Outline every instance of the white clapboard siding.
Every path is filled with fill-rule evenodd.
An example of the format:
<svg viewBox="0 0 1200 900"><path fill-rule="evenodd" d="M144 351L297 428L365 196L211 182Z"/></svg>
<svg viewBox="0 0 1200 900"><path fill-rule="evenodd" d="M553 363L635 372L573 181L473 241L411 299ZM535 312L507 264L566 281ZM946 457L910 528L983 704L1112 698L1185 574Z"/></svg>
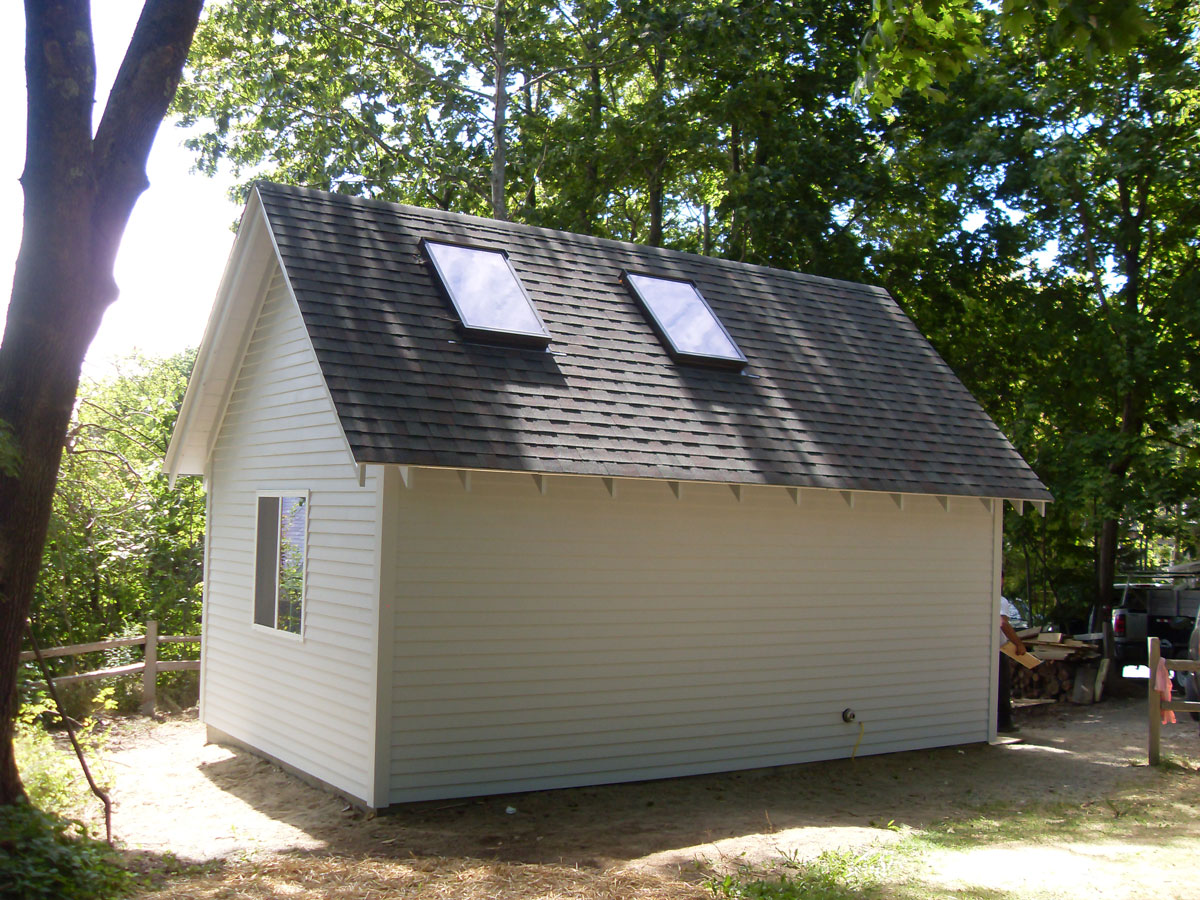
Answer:
<svg viewBox="0 0 1200 900"><path fill-rule="evenodd" d="M205 617L204 719L208 725L366 802L371 802L374 766L377 613L375 477L362 487L293 300L277 273L270 285L221 423L210 464L210 550ZM294 489L310 491L303 640L252 625L257 491Z"/></svg>
<svg viewBox="0 0 1200 900"><path fill-rule="evenodd" d="M528 475L474 472L468 492L454 472L421 470L392 509L393 602L391 802L653 778L832 758L868 754L987 740L991 658L994 516L978 500L907 497L902 511L888 495L857 494L852 509L838 492L805 491L798 506L784 489L746 487L739 502L727 486L685 485L680 500L661 482L620 481L615 499L599 479L552 477L543 496ZM854 725L841 720L846 707L857 713Z"/></svg>

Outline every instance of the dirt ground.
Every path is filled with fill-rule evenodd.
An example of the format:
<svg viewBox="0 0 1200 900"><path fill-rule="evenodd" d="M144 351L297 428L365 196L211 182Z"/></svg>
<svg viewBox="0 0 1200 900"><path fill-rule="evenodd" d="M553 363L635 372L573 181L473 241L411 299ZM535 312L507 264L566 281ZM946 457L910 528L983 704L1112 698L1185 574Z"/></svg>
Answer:
<svg viewBox="0 0 1200 900"><path fill-rule="evenodd" d="M182 898L416 896L497 897L710 897L696 885L702 873L750 864L770 865L784 856L808 860L827 850L864 851L893 844L907 834L975 815L992 805L1061 804L1080 807L1106 803L1120 816L1119 798L1187 795L1200 779L1191 760L1200 757L1200 738L1190 718L1163 729L1163 752L1186 762L1156 769L1146 765L1145 698L1134 695L1089 707L1046 706L1017 711L1020 734L997 745L975 745L666 781L415 804L370 817L245 751L207 744L193 712L158 723L136 719L116 723L103 764L113 784L115 835L124 848L198 862L217 861L154 896ZM1144 822L1120 841L1039 840L1037 845L994 843L964 851L934 851L906 875L946 889L987 889L981 896L1037 896L1118 900L1153 897L1200 898L1200 821L1190 817L1190 826L1163 834ZM372 878L373 894L354 878Z"/></svg>

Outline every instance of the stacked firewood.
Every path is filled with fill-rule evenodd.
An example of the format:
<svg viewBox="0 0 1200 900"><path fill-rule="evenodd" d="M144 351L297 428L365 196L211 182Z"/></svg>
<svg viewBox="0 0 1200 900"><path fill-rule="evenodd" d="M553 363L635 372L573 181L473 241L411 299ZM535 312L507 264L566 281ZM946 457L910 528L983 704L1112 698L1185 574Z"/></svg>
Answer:
<svg viewBox="0 0 1200 900"><path fill-rule="evenodd" d="M1074 675L1076 664L1065 661L1045 661L1034 669L1025 668L1009 658L1004 661L1012 671L1012 698L1019 699L1069 700L1074 686Z"/></svg>
<svg viewBox="0 0 1200 900"><path fill-rule="evenodd" d="M1019 633L1028 651L1043 662L1033 667L1028 667L1011 658L1004 659L1012 675L1012 695L1013 699L1074 700L1078 702L1090 702L1091 689L1095 682L1100 651L1096 636L1089 635L1083 640L1058 633L1041 632L1037 629L1029 629ZM1082 701L1075 683L1082 678L1086 681L1088 699Z"/></svg>

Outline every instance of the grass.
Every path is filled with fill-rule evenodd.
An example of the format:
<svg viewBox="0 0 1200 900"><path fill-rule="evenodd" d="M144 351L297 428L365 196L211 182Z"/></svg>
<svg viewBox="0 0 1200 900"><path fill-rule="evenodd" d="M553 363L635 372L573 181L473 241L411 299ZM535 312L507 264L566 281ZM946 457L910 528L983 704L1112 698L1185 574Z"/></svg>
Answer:
<svg viewBox="0 0 1200 900"><path fill-rule="evenodd" d="M1094 871L1121 881L1129 871L1156 872L1155 860L1192 852L1200 835L1200 764L1191 759L1177 757L1157 769L1161 774L1150 787L1087 801L984 805L967 814L924 828L904 829L905 835L896 845L867 853L824 853L808 862L786 857L767 869L742 868L732 874L711 876L704 885L717 900L1025 900L1058 898L1061 886L1026 882L1016 889L1003 887L1010 872L1020 871L1026 863L1036 872L1042 863L1029 860L1039 849L1065 867L1063 874L1069 882L1076 871L1079 884L1084 884ZM966 878L951 874L966 871Z"/></svg>
<svg viewBox="0 0 1200 900"><path fill-rule="evenodd" d="M883 852L858 854L847 851L826 851L808 862L786 856L774 871L758 872L745 866L736 873L707 879L704 884L714 897L732 900L865 900L879 896L882 880L887 870L889 855Z"/></svg>

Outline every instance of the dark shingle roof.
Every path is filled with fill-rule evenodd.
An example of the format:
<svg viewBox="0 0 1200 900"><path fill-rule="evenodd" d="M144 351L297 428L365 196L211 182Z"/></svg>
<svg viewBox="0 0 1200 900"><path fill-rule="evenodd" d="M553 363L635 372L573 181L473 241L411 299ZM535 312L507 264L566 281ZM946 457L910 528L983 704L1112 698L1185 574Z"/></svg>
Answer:
<svg viewBox="0 0 1200 900"><path fill-rule="evenodd" d="M259 193L351 449L359 462L1033 499L1050 496L1009 442L886 292L878 288L572 234L264 183ZM422 237L505 250L553 336L547 351L465 343L417 244ZM741 373L673 363L618 276L623 268L694 281L750 361Z"/></svg>

